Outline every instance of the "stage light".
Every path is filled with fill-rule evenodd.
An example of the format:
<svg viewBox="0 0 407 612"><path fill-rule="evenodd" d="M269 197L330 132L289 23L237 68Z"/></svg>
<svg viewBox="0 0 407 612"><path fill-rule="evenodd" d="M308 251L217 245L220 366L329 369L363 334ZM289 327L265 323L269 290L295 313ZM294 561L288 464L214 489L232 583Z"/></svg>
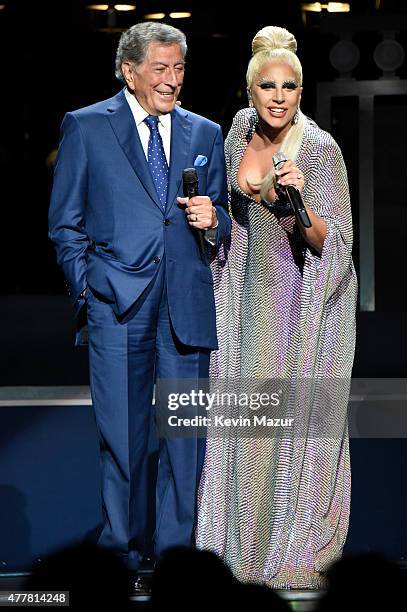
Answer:
<svg viewBox="0 0 407 612"><path fill-rule="evenodd" d="M193 15L192 14L191 12L171 12L169 15L169 17L173 19L178 19L189 18Z"/></svg>
<svg viewBox="0 0 407 612"><path fill-rule="evenodd" d="M127 4L109 2L106 4L90 4L86 7L90 12L92 22L91 24L93 29L98 32L113 34L125 31L129 27L128 18L126 14L136 9L136 3L134 2Z"/></svg>
<svg viewBox="0 0 407 612"><path fill-rule="evenodd" d="M120 11L132 11L136 9L136 7L135 5L125 4L115 4L114 7L115 10Z"/></svg>
<svg viewBox="0 0 407 612"><path fill-rule="evenodd" d="M301 7L303 11L310 12L321 12L322 8L321 7L321 3L319 2L316 2L312 3L302 3Z"/></svg>
<svg viewBox="0 0 407 612"><path fill-rule="evenodd" d="M327 6L327 11L330 12L350 12L350 4L348 3L334 2L329 2Z"/></svg>
<svg viewBox="0 0 407 612"><path fill-rule="evenodd" d="M386 74L390 73L392 74L404 63L405 53L403 48L400 43L393 39L388 38L381 41L376 47L374 51L374 60L376 65Z"/></svg>
<svg viewBox="0 0 407 612"><path fill-rule="evenodd" d="M136 9L136 5L134 4L116 4L112 6L113 5L105 4L91 4L87 6L87 9L97 11L108 11L109 9L113 9L117 11L131 11Z"/></svg>
<svg viewBox="0 0 407 612"><path fill-rule="evenodd" d="M358 65L360 58L360 52L358 46L350 40L339 40L332 48L329 55L331 65L343 75L348 75Z"/></svg>
<svg viewBox="0 0 407 612"><path fill-rule="evenodd" d="M339 12L350 12L350 3L332 2L328 2L327 4L323 4L319 2L314 2L312 3L302 3L301 7L302 11L309 12L321 12L325 10L330 13Z"/></svg>
<svg viewBox="0 0 407 612"><path fill-rule="evenodd" d="M164 13L152 13L148 14L145 14L143 18L147 20L160 20L165 18L166 14Z"/></svg>

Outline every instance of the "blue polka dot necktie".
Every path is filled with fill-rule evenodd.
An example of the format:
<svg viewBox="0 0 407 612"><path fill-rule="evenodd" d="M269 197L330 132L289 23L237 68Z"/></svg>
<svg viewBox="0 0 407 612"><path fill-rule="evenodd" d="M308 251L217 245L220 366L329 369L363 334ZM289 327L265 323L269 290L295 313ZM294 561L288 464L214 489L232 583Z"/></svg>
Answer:
<svg viewBox="0 0 407 612"><path fill-rule="evenodd" d="M144 120L150 129L150 136L148 144L148 163L151 175L158 195L164 209L166 205L168 184L168 165L164 150L162 139L158 129L158 116L148 115Z"/></svg>

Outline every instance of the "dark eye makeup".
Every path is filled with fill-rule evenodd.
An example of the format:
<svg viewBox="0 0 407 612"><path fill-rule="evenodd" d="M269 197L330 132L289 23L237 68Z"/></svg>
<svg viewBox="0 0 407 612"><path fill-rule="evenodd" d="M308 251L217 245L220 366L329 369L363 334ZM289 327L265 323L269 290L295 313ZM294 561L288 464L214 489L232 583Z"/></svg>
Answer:
<svg viewBox="0 0 407 612"><path fill-rule="evenodd" d="M266 81L261 81L258 85L261 89L265 90L274 89L276 88L276 84L274 81L270 81L264 80ZM287 80L282 83L282 88L290 90L294 90L298 88L298 84L294 81Z"/></svg>

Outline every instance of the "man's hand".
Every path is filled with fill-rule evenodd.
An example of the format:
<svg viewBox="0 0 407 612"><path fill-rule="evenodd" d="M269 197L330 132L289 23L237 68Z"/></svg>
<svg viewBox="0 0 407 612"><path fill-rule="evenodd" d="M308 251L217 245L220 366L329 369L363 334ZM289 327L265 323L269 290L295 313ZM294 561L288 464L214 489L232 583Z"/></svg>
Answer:
<svg viewBox="0 0 407 612"><path fill-rule="evenodd" d="M218 221L215 207L212 204L211 199L207 196L196 196L189 199L185 197L178 197L177 200L180 205L186 206L185 213L190 226L200 229L212 229L218 226Z"/></svg>

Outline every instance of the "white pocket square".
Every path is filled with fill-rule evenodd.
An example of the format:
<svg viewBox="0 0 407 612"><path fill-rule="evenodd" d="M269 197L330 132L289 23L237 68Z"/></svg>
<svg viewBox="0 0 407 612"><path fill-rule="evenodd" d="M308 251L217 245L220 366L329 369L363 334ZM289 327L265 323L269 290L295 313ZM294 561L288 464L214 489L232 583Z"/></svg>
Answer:
<svg viewBox="0 0 407 612"><path fill-rule="evenodd" d="M208 161L207 157L203 155L198 155L195 160L194 163L194 167L197 167L206 165Z"/></svg>

